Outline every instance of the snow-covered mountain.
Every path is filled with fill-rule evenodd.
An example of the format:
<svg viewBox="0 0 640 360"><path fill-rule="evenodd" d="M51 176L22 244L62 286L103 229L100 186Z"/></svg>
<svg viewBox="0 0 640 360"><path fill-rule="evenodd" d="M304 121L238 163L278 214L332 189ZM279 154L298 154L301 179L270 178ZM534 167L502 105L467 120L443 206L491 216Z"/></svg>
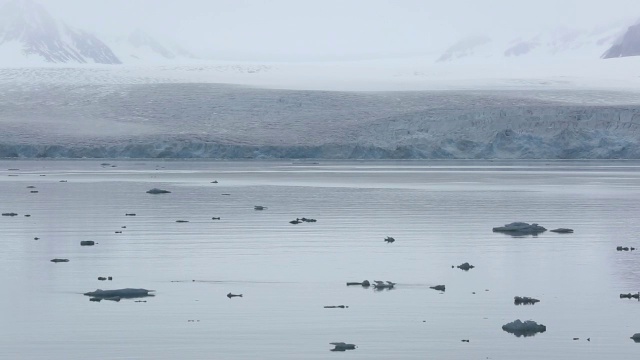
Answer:
<svg viewBox="0 0 640 360"><path fill-rule="evenodd" d="M0 58L4 64L21 65L28 63L86 63L109 64L120 64L121 62L108 46L95 36L82 30L76 29L53 18L42 5L31 0L11 0L0 7Z"/></svg>
<svg viewBox="0 0 640 360"><path fill-rule="evenodd" d="M193 55L177 45L162 43L139 29L126 36L116 38L100 37L83 30L75 28L52 16L43 5L33 0L8 0L0 3L0 66L13 66L59 64L153 64L191 60L196 59Z"/></svg>
<svg viewBox="0 0 640 360"><path fill-rule="evenodd" d="M634 25L629 27L625 33L604 53L603 58L607 59L610 58L614 58L632 56L640 56L640 21Z"/></svg>
<svg viewBox="0 0 640 360"><path fill-rule="evenodd" d="M615 24L613 25L601 26L591 29L579 29L561 28L550 31L508 38L504 37L474 36L460 40L445 50L436 62L501 62L506 60L557 61L564 59L599 59L605 51L616 43L625 30L623 26ZM640 35L635 37L640 40Z"/></svg>

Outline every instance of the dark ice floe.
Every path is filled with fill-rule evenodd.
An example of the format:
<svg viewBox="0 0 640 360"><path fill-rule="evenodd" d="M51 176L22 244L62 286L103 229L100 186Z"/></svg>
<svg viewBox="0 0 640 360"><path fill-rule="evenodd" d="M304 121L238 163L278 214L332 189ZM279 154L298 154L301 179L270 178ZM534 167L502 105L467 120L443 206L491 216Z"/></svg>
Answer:
<svg viewBox="0 0 640 360"><path fill-rule="evenodd" d="M529 320L523 322L518 319L510 323L503 325L502 328L505 331L513 334L518 337L523 336L527 337L529 336L533 336L538 333L546 332L546 326L541 324L536 323L535 321Z"/></svg>
<svg viewBox="0 0 640 360"><path fill-rule="evenodd" d="M494 227L492 232L498 232L508 234L514 236L532 235L536 235L545 232L547 229L541 226L536 223L531 224L523 222L514 222L501 227Z"/></svg>
<svg viewBox="0 0 640 360"><path fill-rule="evenodd" d="M171 193L170 191L156 188L154 188L147 191L148 194L164 194Z"/></svg>
<svg viewBox="0 0 640 360"><path fill-rule="evenodd" d="M153 290L130 288L124 288L126 289L104 290L98 289L94 291L90 292L84 293L85 296L90 296L94 298L110 299L117 298L139 298L143 297L154 296L155 295L149 293L155 291Z"/></svg>
<svg viewBox="0 0 640 360"><path fill-rule="evenodd" d="M540 300L533 298L529 297L525 297L515 296L514 299L514 304L517 305L534 305L535 303L540 302Z"/></svg>
<svg viewBox="0 0 640 360"><path fill-rule="evenodd" d="M395 288L396 283L389 281L384 282L382 281L378 281L374 280L374 283L376 284L373 285L375 290L383 290L385 289L390 290Z"/></svg>
<svg viewBox="0 0 640 360"><path fill-rule="evenodd" d="M457 268L458 268L465 271L469 271L469 270L474 268L475 266L472 265L467 262L466 262L462 264L457 266Z"/></svg>
<svg viewBox="0 0 640 360"><path fill-rule="evenodd" d="M640 292L635 294L630 293L624 294L620 294L620 298L622 299L626 298L627 299L636 299L640 300Z"/></svg>
<svg viewBox="0 0 640 360"><path fill-rule="evenodd" d="M565 234L566 233L573 233L574 231L573 229L565 228L556 228L558 229L549 230L552 232Z"/></svg>
<svg viewBox="0 0 640 360"><path fill-rule="evenodd" d="M616 249L618 251L633 251L637 249L633 247L629 247L617 246Z"/></svg>
<svg viewBox="0 0 640 360"><path fill-rule="evenodd" d="M335 347L334 349L331 349L331 351L341 351L352 350L356 349L356 345L342 342L333 342L329 344L336 346Z"/></svg>

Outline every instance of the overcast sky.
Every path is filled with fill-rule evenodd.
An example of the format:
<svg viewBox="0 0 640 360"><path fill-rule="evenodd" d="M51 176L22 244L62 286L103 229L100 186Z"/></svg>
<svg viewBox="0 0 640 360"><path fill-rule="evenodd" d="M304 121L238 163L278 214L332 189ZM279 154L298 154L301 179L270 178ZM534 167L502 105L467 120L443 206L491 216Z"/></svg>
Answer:
<svg viewBox="0 0 640 360"><path fill-rule="evenodd" d="M160 40L170 38L196 54L230 60L306 60L351 59L428 54L439 52L456 41L472 35L503 36L531 35L560 27L589 29L614 22L630 22L640 17L640 0L376 0L39 0L53 13L72 25L103 35L126 34L138 27Z"/></svg>

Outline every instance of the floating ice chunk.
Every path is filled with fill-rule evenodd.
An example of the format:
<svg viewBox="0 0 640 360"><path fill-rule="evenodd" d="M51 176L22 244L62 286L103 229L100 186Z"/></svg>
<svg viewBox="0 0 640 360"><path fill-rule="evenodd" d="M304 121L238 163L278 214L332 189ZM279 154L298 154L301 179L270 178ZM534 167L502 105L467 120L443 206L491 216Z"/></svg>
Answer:
<svg viewBox="0 0 640 360"><path fill-rule="evenodd" d="M552 232L565 234L566 233L573 233L574 231L573 229L565 228L556 228L558 229L549 230Z"/></svg>
<svg viewBox="0 0 640 360"><path fill-rule="evenodd" d="M529 235L536 235L540 233L545 232L547 229L541 226L536 223L531 224L523 222L514 222L501 227L494 227L492 232L499 232L509 234L514 236Z"/></svg>
<svg viewBox="0 0 640 360"><path fill-rule="evenodd" d="M162 194L171 193L170 191L156 188L154 188L152 189L147 191L148 194Z"/></svg>
<svg viewBox="0 0 640 360"><path fill-rule="evenodd" d="M546 325L539 324L532 320L528 320L524 322L518 319L510 323L503 325L502 328L505 331L513 334L518 337L523 336L533 336L537 333L541 333L546 331Z"/></svg>
<svg viewBox="0 0 640 360"><path fill-rule="evenodd" d="M466 262L462 264L457 266L457 268L458 268L465 271L470 271L468 270L472 269L476 267L472 265L467 262Z"/></svg>
<svg viewBox="0 0 640 360"><path fill-rule="evenodd" d="M95 298L110 299L118 297L119 298L137 298L151 296L155 296L149 293L155 290L128 288L124 289L109 290L105 290L97 289L96 291L84 293L85 296L90 296Z"/></svg>
<svg viewBox="0 0 640 360"><path fill-rule="evenodd" d="M540 302L540 300L533 298L529 297L525 297L515 296L514 299L514 304L517 305L534 305L535 303Z"/></svg>
<svg viewBox="0 0 640 360"><path fill-rule="evenodd" d="M350 344L342 342L333 342L329 344L336 346L335 347L334 349L331 349L331 351L341 351L352 350L356 349L356 345L354 344Z"/></svg>

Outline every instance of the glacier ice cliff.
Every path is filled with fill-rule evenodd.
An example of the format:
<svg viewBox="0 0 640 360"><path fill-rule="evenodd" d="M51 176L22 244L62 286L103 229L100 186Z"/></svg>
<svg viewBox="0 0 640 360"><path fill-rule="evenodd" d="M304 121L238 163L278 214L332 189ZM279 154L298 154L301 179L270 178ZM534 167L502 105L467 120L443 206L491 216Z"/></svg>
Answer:
<svg viewBox="0 0 640 360"><path fill-rule="evenodd" d="M0 157L11 158L195 158L238 159L242 158L399 159L640 159L640 95L631 92L554 90L544 91L492 91L352 92L273 90L226 85L181 83L144 83L20 82L24 70L0 70L0 120ZM52 71L73 73L73 69L57 69ZM41 78L52 75L43 71Z"/></svg>

